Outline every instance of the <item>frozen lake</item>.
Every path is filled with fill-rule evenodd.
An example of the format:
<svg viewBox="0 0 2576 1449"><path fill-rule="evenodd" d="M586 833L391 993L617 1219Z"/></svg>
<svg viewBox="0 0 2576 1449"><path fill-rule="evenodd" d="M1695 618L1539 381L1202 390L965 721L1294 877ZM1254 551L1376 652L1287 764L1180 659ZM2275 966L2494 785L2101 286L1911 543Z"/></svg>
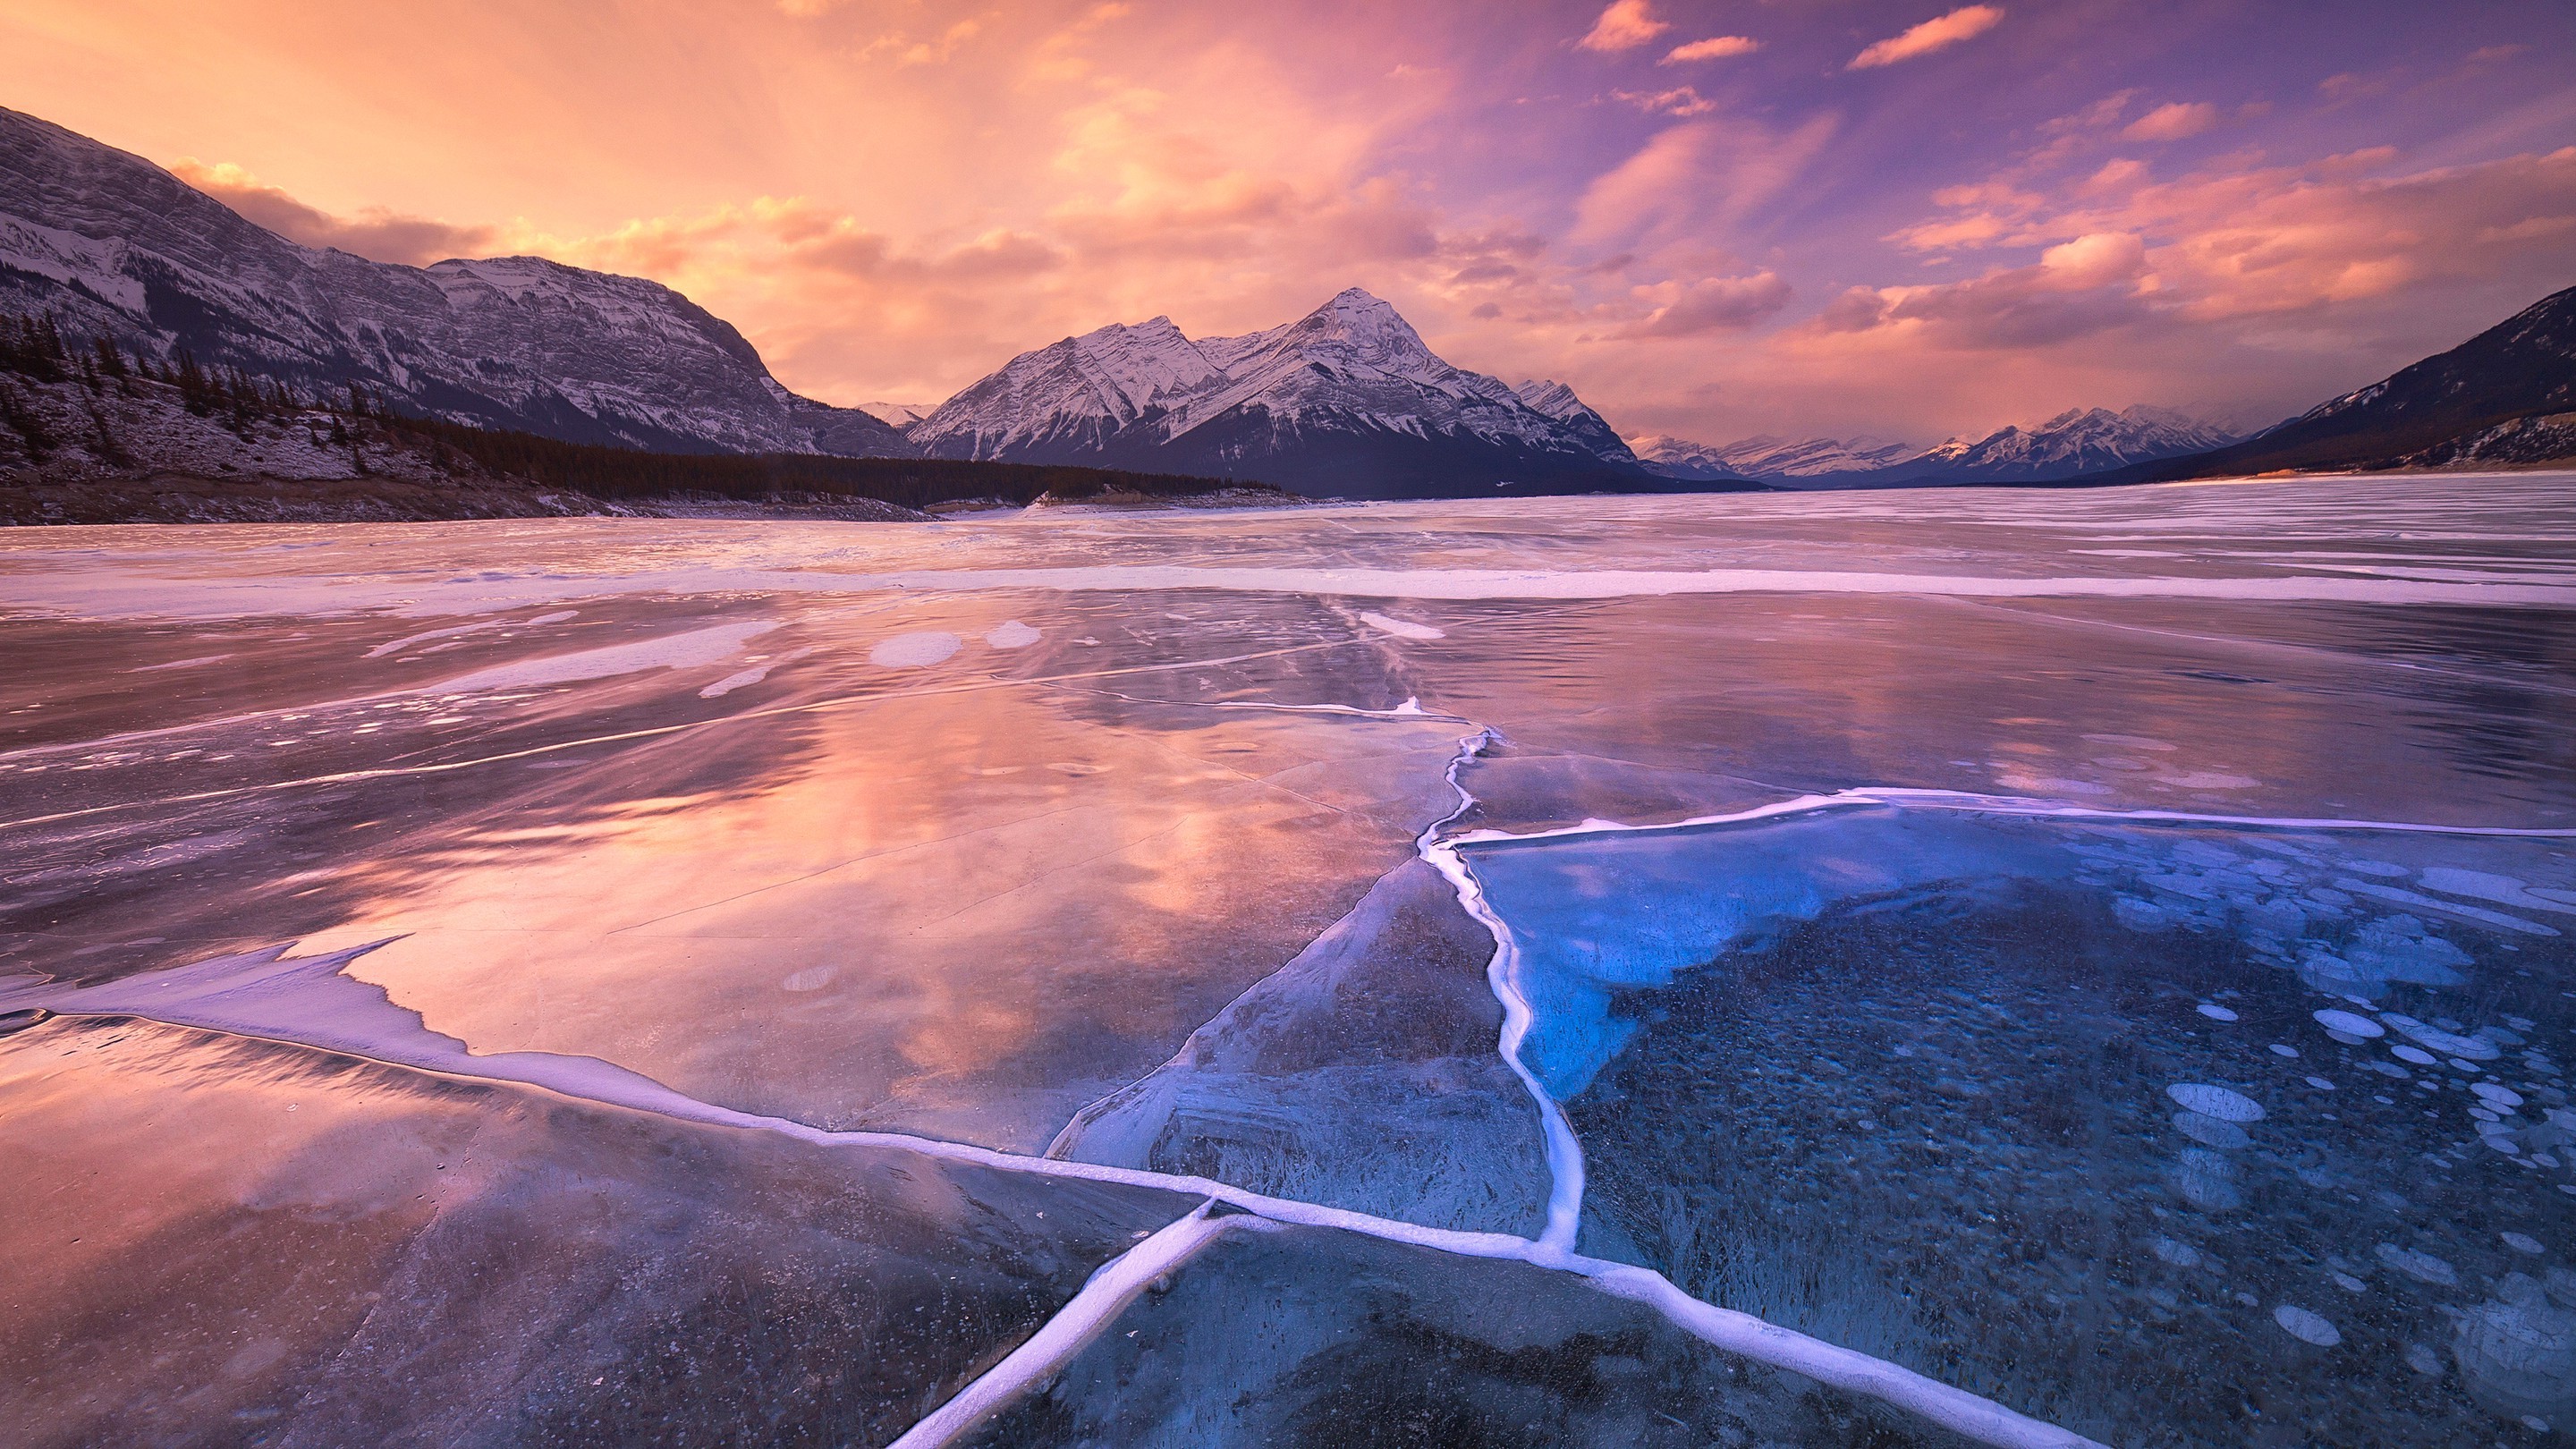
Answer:
<svg viewBox="0 0 2576 1449"><path fill-rule="evenodd" d="M2576 474L2531 473L2150 487L1406 504L1198 514L1042 513L920 524L641 521L19 530L0 541L0 1153L14 1243L0 1263L0 1410L20 1443L683 1442L1074 1444L2542 1444L2576 1419Z"/></svg>

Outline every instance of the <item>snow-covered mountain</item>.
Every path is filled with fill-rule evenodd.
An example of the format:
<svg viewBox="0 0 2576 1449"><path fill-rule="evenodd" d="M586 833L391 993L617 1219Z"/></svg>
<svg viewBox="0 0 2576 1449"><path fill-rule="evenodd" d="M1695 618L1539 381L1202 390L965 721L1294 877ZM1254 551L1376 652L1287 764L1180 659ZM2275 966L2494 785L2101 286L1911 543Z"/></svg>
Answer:
<svg viewBox="0 0 2576 1449"><path fill-rule="evenodd" d="M1543 411L1499 379L1454 367L1434 354L1392 306L1354 287L1293 323L1245 336L1191 339L1167 318L1102 328L1022 355L958 394L907 431L932 456L1101 466L1258 479L1312 495L1356 497L1456 496L1587 487L1652 486L1653 480L1600 418L1563 387L1542 392L1555 412Z"/></svg>
<svg viewBox="0 0 2576 1449"><path fill-rule="evenodd" d="M1658 434L1628 440L1638 456L1650 466L1684 478L1738 477L1776 482L1817 475L1872 470L1915 456L1916 448L1872 438L1791 440L1763 434L1715 447Z"/></svg>
<svg viewBox="0 0 2576 1449"><path fill-rule="evenodd" d="M883 401L857 403L857 410L875 417L900 431L908 428L931 414L938 407L936 403L903 403Z"/></svg>
<svg viewBox="0 0 2576 1449"><path fill-rule="evenodd" d="M30 116L0 108L0 312L51 313L68 336L100 333L164 360L185 347L207 366L232 367L314 388L367 384L404 410L577 441L684 451L799 452L906 457L917 451L879 418L796 396L772 378L754 348L732 327L661 284L524 257L446 261L424 268L375 263L337 250L304 248L263 229L148 162Z"/></svg>
<svg viewBox="0 0 2576 1449"><path fill-rule="evenodd" d="M2118 413L2101 408L2068 410L2031 430L2012 425L1975 440L1954 438L1927 450L1873 438L1789 440L1766 434L1715 447L1657 435L1630 442L1646 465L1678 478L1743 477L1783 487L1868 487L1913 484L2051 481L2205 451L2235 441L2236 434L2176 411L2140 405Z"/></svg>
<svg viewBox="0 0 2576 1449"><path fill-rule="evenodd" d="M2576 287L2553 294L2463 343L2235 444L2168 468L2131 470L2119 479L2223 476L2289 470L2510 467L2562 463L2576 456Z"/></svg>
<svg viewBox="0 0 2576 1449"><path fill-rule="evenodd" d="M1643 462L1598 412L1584 403L1567 383L1546 379L1525 380L1514 389L1515 395L1535 411L1558 422L1566 433L1576 439L1605 463L1622 468L1637 467Z"/></svg>
<svg viewBox="0 0 2576 1449"><path fill-rule="evenodd" d="M2067 410L2030 431L2012 425L1978 440L1951 439L1892 469L1922 481L2007 482L2056 480L2210 450L2236 441L2236 434L2172 410L2139 405L2118 413L2101 408Z"/></svg>

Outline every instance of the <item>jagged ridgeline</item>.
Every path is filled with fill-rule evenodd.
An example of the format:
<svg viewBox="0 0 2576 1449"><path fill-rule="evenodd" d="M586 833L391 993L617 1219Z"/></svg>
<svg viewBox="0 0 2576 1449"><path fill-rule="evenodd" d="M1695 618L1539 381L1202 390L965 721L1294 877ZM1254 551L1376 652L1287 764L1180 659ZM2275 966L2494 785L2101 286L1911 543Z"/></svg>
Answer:
<svg viewBox="0 0 2576 1449"><path fill-rule="evenodd" d="M185 348L166 364L125 351L105 335L75 342L50 315L0 317L0 472L41 468L58 484L144 473L176 475L210 471L167 443L171 422L188 417L245 441L285 435L341 461L349 478L426 470L456 479L509 482L601 500L697 498L755 502L866 499L912 509L976 498L1024 505L1045 498L1068 501L1124 496L1170 499L1241 487L1225 480L1091 468L903 458L847 458L813 454L658 453L557 440L515 430L481 428L402 412L364 385L310 390L234 367L205 367Z"/></svg>

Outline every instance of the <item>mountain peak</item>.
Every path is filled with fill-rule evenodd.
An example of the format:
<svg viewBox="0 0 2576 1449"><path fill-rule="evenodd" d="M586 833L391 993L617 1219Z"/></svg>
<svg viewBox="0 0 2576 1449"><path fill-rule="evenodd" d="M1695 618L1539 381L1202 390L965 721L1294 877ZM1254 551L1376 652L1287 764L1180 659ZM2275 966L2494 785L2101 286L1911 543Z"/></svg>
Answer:
<svg viewBox="0 0 2576 1449"><path fill-rule="evenodd" d="M950 400L909 431L910 440L939 456L1169 468L1215 476L1257 476L1292 486L1395 497L1547 484L1551 480L1644 476L1635 457L1602 419L1560 384L1536 407L1498 379L1452 366L1433 352L1394 306L1355 286L1284 326L1238 336L1189 339L1165 319L1135 327L1115 327L1022 355Z"/></svg>

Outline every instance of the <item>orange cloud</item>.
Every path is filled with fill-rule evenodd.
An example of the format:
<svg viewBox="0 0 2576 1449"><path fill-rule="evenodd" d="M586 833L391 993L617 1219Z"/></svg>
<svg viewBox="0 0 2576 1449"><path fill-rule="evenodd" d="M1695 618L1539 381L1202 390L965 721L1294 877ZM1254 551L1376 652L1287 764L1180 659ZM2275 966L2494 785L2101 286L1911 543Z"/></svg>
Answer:
<svg viewBox="0 0 2576 1449"><path fill-rule="evenodd" d="M1589 32L1577 42L1577 48L1602 52L1620 52L1646 45L1672 28L1669 24L1653 18L1649 0L1615 0L1602 11Z"/></svg>
<svg viewBox="0 0 2576 1449"><path fill-rule="evenodd" d="M1866 47L1848 63L1847 69L1867 69L1887 66L1942 50L1989 31L2001 22L2006 12L1999 6L1979 4L1960 8Z"/></svg>

